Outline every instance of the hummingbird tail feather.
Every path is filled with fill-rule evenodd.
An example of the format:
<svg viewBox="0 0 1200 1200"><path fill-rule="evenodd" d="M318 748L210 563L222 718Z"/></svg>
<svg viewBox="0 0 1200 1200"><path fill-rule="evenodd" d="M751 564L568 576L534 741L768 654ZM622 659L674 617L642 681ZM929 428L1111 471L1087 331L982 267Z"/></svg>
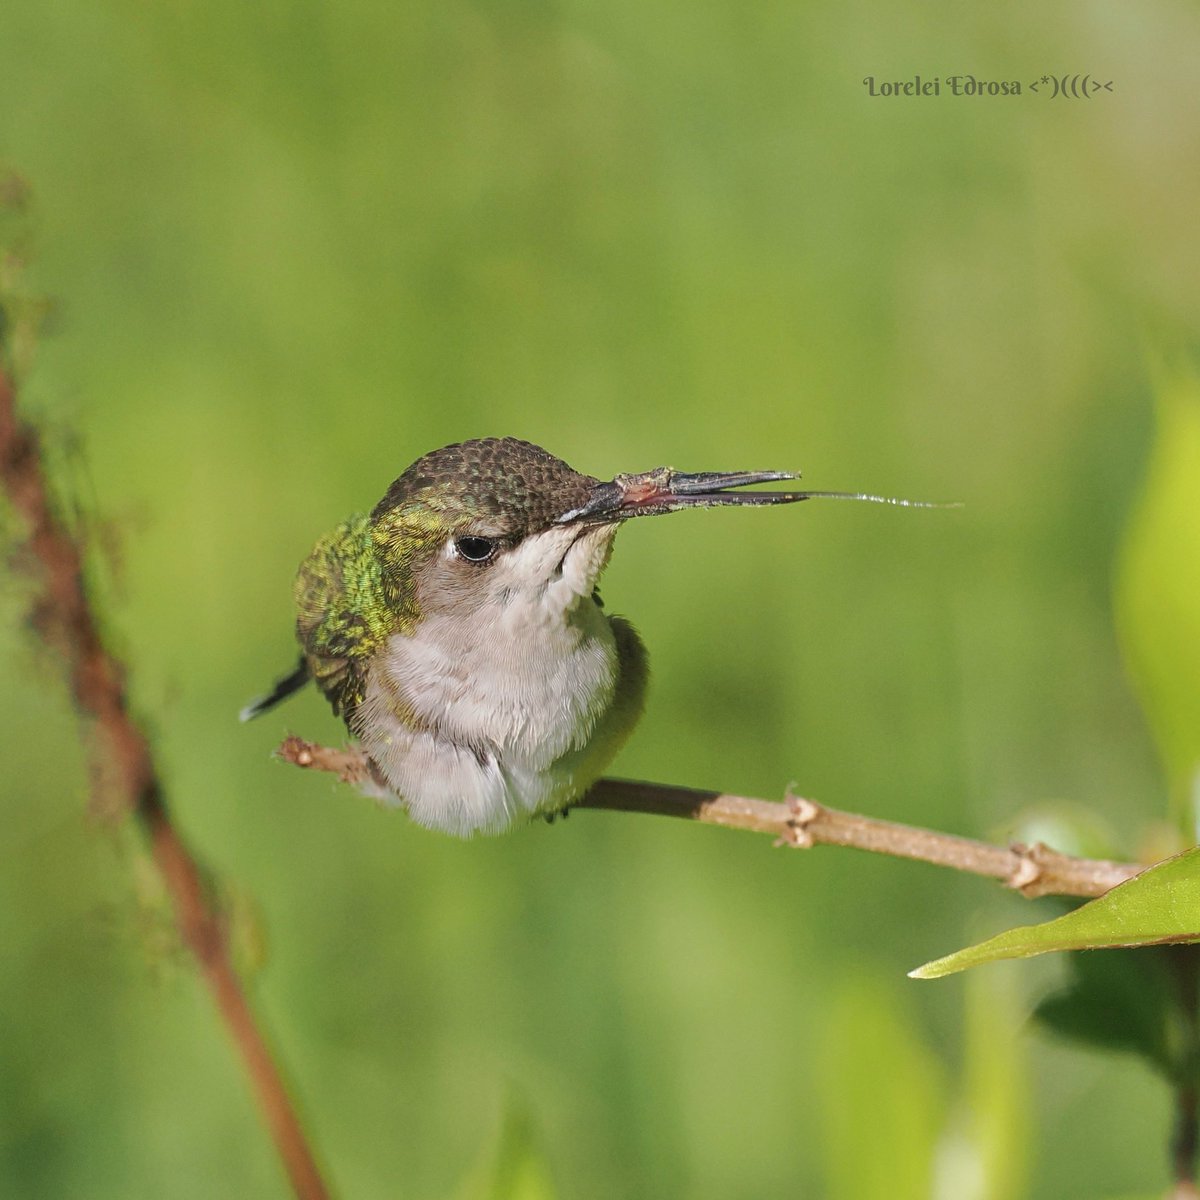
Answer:
<svg viewBox="0 0 1200 1200"><path fill-rule="evenodd" d="M310 680L311 675L307 661L302 655L295 670L278 681L269 693L252 701L239 712L239 719L243 722L249 721L274 707L302 687Z"/></svg>

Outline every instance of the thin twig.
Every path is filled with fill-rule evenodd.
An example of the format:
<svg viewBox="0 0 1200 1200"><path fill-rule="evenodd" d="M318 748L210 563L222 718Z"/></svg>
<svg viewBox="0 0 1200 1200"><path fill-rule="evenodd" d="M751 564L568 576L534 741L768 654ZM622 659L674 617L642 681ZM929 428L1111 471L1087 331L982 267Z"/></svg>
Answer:
<svg viewBox="0 0 1200 1200"><path fill-rule="evenodd" d="M303 1200L325 1200L329 1195L264 1032L253 1013L231 961L224 924L210 897L197 861L170 818L147 739L129 711L121 665L106 648L89 604L81 550L57 513L47 482L36 430L16 415L16 385L11 371L0 360L0 485L26 527L26 561L36 582L32 621L36 633L65 663L74 704L88 727L95 810L109 817L130 813L143 831L173 902L181 937L196 958L219 1011L238 1050L297 1197Z"/></svg>
<svg viewBox="0 0 1200 1200"><path fill-rule="evenodd" d="M1170 1150L1177 1194L1188 1195L1189 1191L1180 1189L1191 1189L1190 1194L1195 1195L1195 1170L1198 1136L1198 1097L1196 1085L1190 1082L1180 1082L1175 1087L1176 1114Z"/></svg>
<svg viewBox="0 0 1200 1200"><path fill-rule="evenodd" d="M993 878L1031 898L1049 895L1096 897L1145 869L1137 864L1079 858L1059 853L1042 844L1001 846L837 810L795 796L779 802L659 784L603 779L572 807L664 815L773 835L778 845L805 848L820 844L848 847L920 861ZM334 772L346 782L358 782L373 777L373 767L359 748L333 749L291 736L276 751L282 760L304 768Z"/></svg>
<svg viewBox="0 0 1200 1200"><path fill-rule="evenodd" d="M1200 1096L1196 1079L1200 1071L1200 949L1194 944L1168 947L1173 970L1178 1010L1180 1016L1177 1051L1183 1064L1178 1077L1174 1082L1175 1116L1170 1146L1170 1154L1177 1197L1195 1197L1197 1153L1200 1148Z"/></svg>

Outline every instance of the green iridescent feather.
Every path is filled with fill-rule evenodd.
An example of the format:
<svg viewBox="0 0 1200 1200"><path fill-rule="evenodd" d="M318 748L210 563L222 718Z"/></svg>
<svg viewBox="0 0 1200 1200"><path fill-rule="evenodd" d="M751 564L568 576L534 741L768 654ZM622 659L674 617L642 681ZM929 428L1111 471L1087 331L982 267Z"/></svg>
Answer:
<svg viewBox="0 0 1200 1200"><path fill-rule="evenodd" d="M421 619L414 584L423 564L451 534L485 523L489 535L512 543L551 524L560 514L585 502L598 480L581 474L536 445L511 438L486 438L451 445L421 457L396 479L370 515L354 516L319 541L300 567L295 582L296 630L302 653L298 667L240 713L244 721L267 711L312 680L349 724L364 698L370 661L393 634L411 634Z"/></svg>
<svg viewBox="0 0 1200 1200"><path fill-rule="evenodd" d="M388 568L370 518L362 515L351 518L319 541L299 568L293 591L297 610L296 629L311 675L336 712L348 717L362 700L369 657L394 633L408 630L415 621L410 584Z"/></svg>

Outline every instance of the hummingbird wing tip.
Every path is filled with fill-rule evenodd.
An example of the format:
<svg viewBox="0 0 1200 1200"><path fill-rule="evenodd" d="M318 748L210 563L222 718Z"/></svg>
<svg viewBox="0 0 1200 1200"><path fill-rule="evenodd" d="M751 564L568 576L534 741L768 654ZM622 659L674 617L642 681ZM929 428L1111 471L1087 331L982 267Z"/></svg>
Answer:
<svg viewBox="0 0 1200 1200"><path fill-rule="evenodd" d="M244 723L249 721L272 708L307 683L311 677L306 660L302 657L296 669L289 675L279 680L271 692L252 701L239 711L239 720Z"/></svg>

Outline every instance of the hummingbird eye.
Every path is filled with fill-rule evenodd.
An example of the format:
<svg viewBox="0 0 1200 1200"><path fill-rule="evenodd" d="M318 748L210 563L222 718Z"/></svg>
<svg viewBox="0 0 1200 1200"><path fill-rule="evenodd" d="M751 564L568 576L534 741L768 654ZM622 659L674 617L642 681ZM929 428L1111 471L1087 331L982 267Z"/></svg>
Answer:
<svg viewBox="0 0 1200 1200"><path fill-rule="evenodd" d="M497 543L495 539L479 536L463 536L454 540L454 549L458 556L472 563L484 563L490 560L495 554L497 550Z"/></svg>

